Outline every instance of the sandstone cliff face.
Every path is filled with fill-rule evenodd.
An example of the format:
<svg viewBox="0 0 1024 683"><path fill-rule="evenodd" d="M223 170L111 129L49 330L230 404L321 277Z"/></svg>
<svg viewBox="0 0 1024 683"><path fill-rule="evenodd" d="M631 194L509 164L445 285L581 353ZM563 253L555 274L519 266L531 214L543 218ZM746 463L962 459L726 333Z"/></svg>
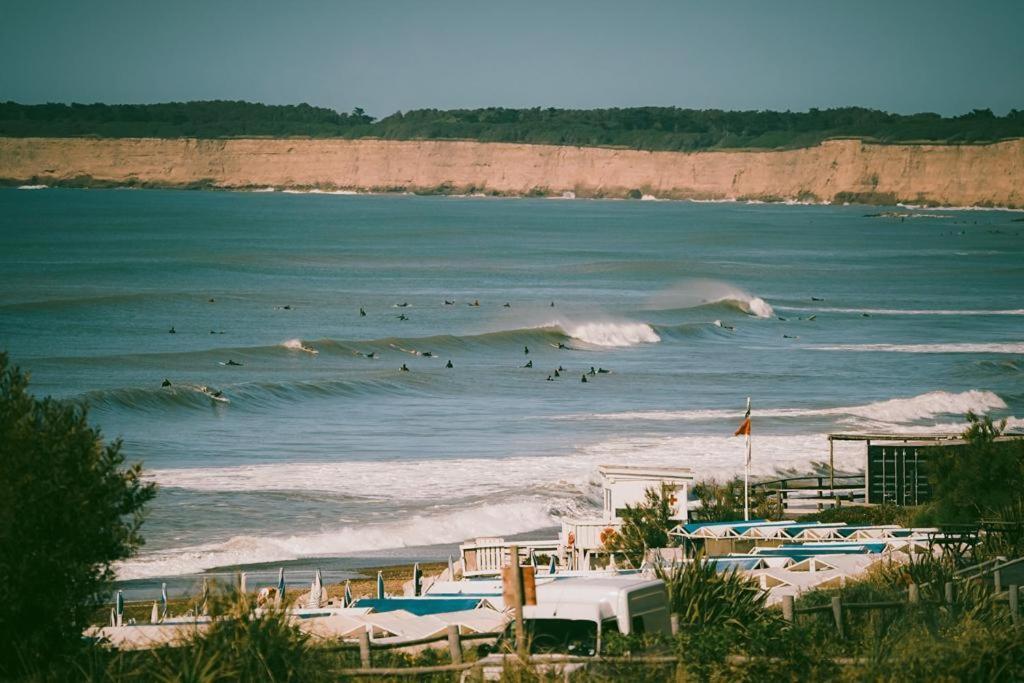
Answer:
<svg viewBox="0 0 1024 683"><path fill-rule="evenodd" d="M462 192L468 191L510 195L574 193L578 196L622 197L633 191L665 198L849 201L1024 207L1024 139L985 145L874 145L855 140L828 141L816 147L786 151L725 151L686 153L455 141L413 141L270 139L205 140L189 139L90 139L0 138L0 180L54 184L126 184L167 187L197 185L225 188L261 187Z"/></svg>

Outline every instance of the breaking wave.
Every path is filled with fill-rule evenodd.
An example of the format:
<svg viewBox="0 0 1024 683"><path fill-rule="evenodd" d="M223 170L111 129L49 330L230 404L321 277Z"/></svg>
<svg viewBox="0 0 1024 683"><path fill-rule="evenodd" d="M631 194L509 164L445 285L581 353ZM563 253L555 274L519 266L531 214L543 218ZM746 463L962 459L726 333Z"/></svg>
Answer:
<svg viewBox="0 0 1024 683"><path fill-rule="evenodd" d="M319 352L315 349L306 345L299 339L291 339L281 343L281 347L291 350L301 351L313 355L317 355Z"/></svg>
<svg viewBox="0 0 1024 683"><path fill-rule="evenodd" d="M897 398L860 405L823 408L771 408L759 409L755 404L753 413L754 419L767 418L841 417L858 418L872 422L905 423L932 419L944 415L963 415L969 412L982 414L1007 408L1005 401L992 391L971 390L957 393L942 391L930 392L907 398ZM583 419L636 421L695 421L738 420L742 418L742 408L731 410L723 409L633 411L562 416L554 419Z"/></svg>
<svg viewBox="0 0 1024 683"><path fill-rule="evenodd" d="M988 343L946 343L894 344L877 343L873 344L845 344L810 346L804 347L810 350L825 351L870 352L913 353L984 353L1007 354L1024 354L1024 342L992 342Z"/></svg>
<svg viewBox="0 0 1024 683"><path fill-rule="evenodd" d="M711 306L725 306L756 317L765 319L775 317L775 311L765 300L731 284L714 280L692 280L681 283L654 296L649 303L650 307L657 310L672 310L687 309Z"/></svg>
<svg viewBox="0 0 1024 683"><path fill-rule="evenodd" d="M525 503L487 504L468 509L404 516L392 522L351 525L318 533L281 536L236 536L224 542L169 549L143 555L115 566L119 581L196 573L219 566L259 563L369 551L459 542L477 536L508 535L530 531L553 525L557 511L548 504L538 501Z"/></svg>
<svg viewBox="0 0 1024 683"><path fill-rule="evenodd" d="M1024 309L893 309L871 308L827 307L807 307L783 306L783 310L806 312L865 314L875 315L940 316L1017 316L1024 315Z"/></svg>
<svg viewBox="0 0 1024 683"><path fill-rule="evenodd" d="M587 322L576 324L557 324L545 327L553 327L562 331L571 338L589 344L602 347L625 347L634 346L645 343L659 343L661 339L651 326L644 323L616 322Z"/></svg>

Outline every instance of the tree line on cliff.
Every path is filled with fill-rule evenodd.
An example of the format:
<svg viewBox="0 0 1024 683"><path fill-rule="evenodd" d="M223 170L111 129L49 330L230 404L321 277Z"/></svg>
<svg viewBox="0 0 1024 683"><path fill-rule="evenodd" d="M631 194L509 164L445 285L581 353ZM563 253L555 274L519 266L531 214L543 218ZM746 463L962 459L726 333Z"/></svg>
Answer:
<svg viewBox="0 0 1024 683"><path fill-rule="evenodd" d="M958 116L945 117L932 113L902 115L858 107L850 107L799 112L698 110L669 107L648 107L578 110L543 108L518 109L496 108L444 110L426 109L398 112L378 120L358 108L348 114L309 105L269 105L236 101L198 101L139 105L57 104L25 105L13 102L0 103L0 137L67 137L72 136L181 138L279 137L417 139L458 139L497 142L616 147L649 150L688 151L707 149L759 148L764 149L807 147L831 138L853 137L885 143L983 143L1024 136L1024 111L1016 109L1001 117L984 108Z"/></svg>

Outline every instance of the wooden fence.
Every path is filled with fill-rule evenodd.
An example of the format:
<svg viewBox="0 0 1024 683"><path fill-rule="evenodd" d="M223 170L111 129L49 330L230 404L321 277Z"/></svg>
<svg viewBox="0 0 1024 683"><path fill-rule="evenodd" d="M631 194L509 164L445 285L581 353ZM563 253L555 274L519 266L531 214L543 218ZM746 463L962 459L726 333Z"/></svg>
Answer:
<svg viewBox="0 0 1024 683"><path fill-rule="evenodd" d="M841 639L845 637L845 616L846 611L869 610L913 609L924 604L945 605L951 608L957 606L954 582L945 582L942 601L921 601L919 587L915 584L909 584L906 601L890 601L855 603L846 603L838 596L832 597L831 602L827 604L795 608L793 595L783 596L782 607L784 620L795 624L798 615L822 612L831 612L837 635ZM1011 620L1015 627L1021 624L1019 604L1020 588L1016 585L1009 585L1003 592L997 582L997 590L989 598L998 601L1006 600Z"/></svg>

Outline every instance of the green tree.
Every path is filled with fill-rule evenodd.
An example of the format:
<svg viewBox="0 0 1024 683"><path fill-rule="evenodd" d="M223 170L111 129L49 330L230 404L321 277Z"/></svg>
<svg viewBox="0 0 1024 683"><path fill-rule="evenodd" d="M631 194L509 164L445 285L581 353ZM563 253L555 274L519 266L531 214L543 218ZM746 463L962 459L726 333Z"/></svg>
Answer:
<svg viewBox="0 0 1024 683"><path fill-rule="evenodd" d="M941 523L972 522L1019 505L1024 493L1024 439L999 440L1006 423L994 424L989 416L980 417L972 413L967 413L969 425L963 435L966 445L957 448L939 447L935 449L929 462L929 479L933 488L934 512L937 521Z"/></svg>
<svg viewBox="0 0 1024 683"><path fill-rule="evenodd" d="M605 548L610 551L620 553L636 568L642 564L647 549L666 547L669 543L668 533L673 525L671 518L670 489L662 483L661 489L648 488L645 492L645 500L634 506L626 505L621 515L623 523L620 529L606 538L604 542Z"/></svg>
<svg viewBox="0 0 1024 683"><path fill-rule="evenodd" d="M731 521L742 520L744 516L744 481L739 477L721 483L712 480L699 482L694 485L693 491L700 501L701 505L690 510L690 516L695 521ZM772 519L779 516L777 507L763 490L751 488L749 498L752 519Z"/></svg>
<svg viewBox="0 0 1024 683"><path fill-rule="evenodd" d="M139 533L143 507L155 494L154 484L143 482L140 464L125 467L120 440L105 445L99 431L88 424L86 409L49 399L38 400L28 392L29 376L10 364L6 353L0 353L0 679L21 669L37 670L80 643L86 618L108 589L113 576L111 564L130 555L143 541Z"/></svg>

